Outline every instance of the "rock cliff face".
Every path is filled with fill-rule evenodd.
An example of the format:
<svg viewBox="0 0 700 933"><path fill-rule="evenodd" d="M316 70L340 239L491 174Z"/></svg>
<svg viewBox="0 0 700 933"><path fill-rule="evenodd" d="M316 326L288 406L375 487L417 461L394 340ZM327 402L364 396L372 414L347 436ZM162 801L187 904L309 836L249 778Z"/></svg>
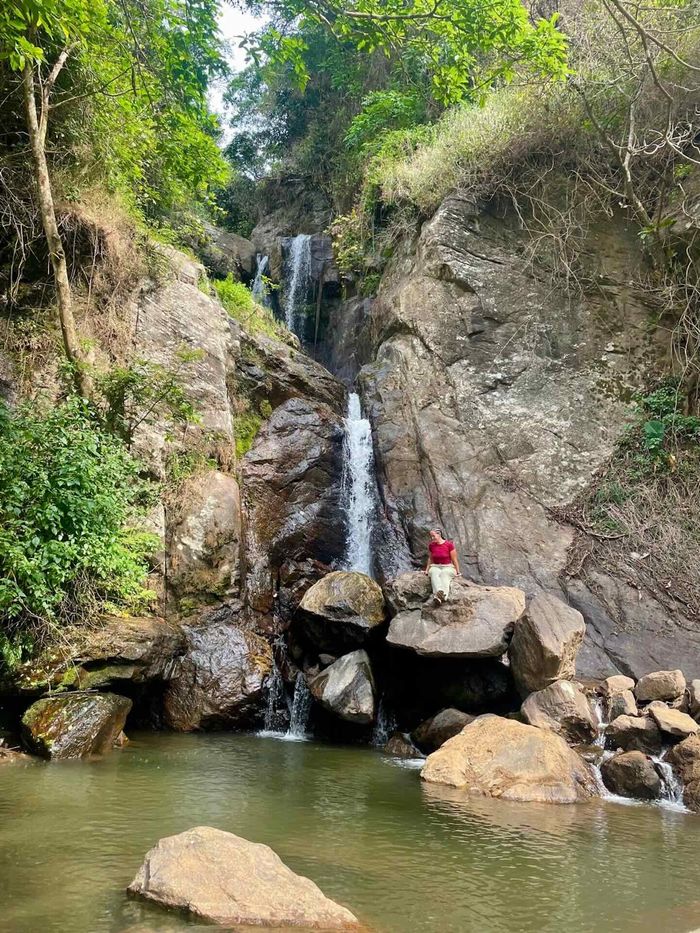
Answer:
<svg viewBox="0 0 700 933"><path fill-rule="evenodd" d="M636 260L633 239L620 225L594 232L587 272L596 290L574 300L543 279L523 257L521 236L507 220L486 213L458 193L449 197L412 243L396 256L384 277L360 339L372 347L373 359L360 372L363 401L372 422L383 509L406 539L415 560L423 560L428 528L438 525L457 541L466 575L483 584L519 586L530 595L542 590L562 595L583 613L588 627L579 662L579 676L602 676L620 671L638 676L658 667L687 667L700 650L700 638L686 618L636 591L612 573L593 572L569 578L566 571L575 529L557 520L555 510L571 502L606 461L625 426L631 392L642 387L654 361L663 360L664 346L652 333L649 308L628 288L626 271ZM358 330L358 314L350 314L347 327ZM333 339L342 347L344 339L342 322Z"/></svg>

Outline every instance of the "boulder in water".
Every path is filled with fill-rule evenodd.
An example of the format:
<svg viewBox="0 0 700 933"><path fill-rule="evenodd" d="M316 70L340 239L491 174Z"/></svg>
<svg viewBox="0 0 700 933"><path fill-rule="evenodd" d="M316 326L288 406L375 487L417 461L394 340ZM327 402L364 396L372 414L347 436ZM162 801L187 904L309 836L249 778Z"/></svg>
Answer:
<svg viewBox="0 0 700 933"><path fill-rule="evenodd" d="M621 752L601 764L601 776L606 787L612 792L621 796L643 799L658 799L661 793L662 785L660 777L651 758L639 751Z"/></svg>
<svg viewBox="0 0 700 933"><path fill-rule="evenodd" d="M501 657L507 649L513 627L525 609L525 595L519 588L478 586L457 578L451 585L449 597L442 605L435 606L429 603L418 609L409 609L399 612L391 622L386 641L393 645L411 649L424 656L462 658Z"/></svg>
<svg viewBox="0 0 700 933"><path fill-rule="evenodd" d="M309 680L309 688L313 696L330 712L349 722L368 724L374 720L375 712L375 690L369 655L361 649L343 656Z"/></svg>
<svg viewBox="0 0 700 933"><path fill-rule="evenodd" d="M670 671L657 671L641 677L634 690L637 700L641 703L657 700L675 700L683 696L686 686L686 680L681 670L674 670Z"/></svg>
<svg viewBox="0 0 700 933"><path fill-rule="evenodd" d="M700 812L700 735L696 734L682 741L669 750L665 758L683 783L683 800L687 807L694 811Z"/></svg>
<svg viewBox="0 0 700 933"><path fill-rule="evenodd" d="M565 743L564 739L550 731L489 714L479 717L428 757L420 776L426 781L462 788L468 791L507 800L558 803L573 803L591 798L597 794L594 778L586 762Z"/></svg>
<svg viewBox="0 0 700 933"><path fill-rule="evenodd" d="M653 701L647 709L662 733L677 738L686 738L697 733L700 729L700 725L688 714L669 707L661 701Z"/></svg>
<svg viewBox="0 0 700 933"><path fill-rule="evenodd" d="M509 656L515 682L522 696L543 689L558 680L570 680L574 678L576 657L585 633L585 623L582 614L552 595L540 593L533 599L523 617L516 623L509 649Z"/></svg>
<svg viewBox="0 0 700 933"><path fill-rule="evenodd" d="M77 758L106 753L113 747L125 724L126 718L132 706L132 700L115 694L74 692L40 699L29 707L22 718L22 734L27 747L44 758L55 759Z"/></svg>
<svg viewBox="0 0 700 933"><path fill-rule="evenodd" d="M587 698L580 686L570 681L557 681L540 691L530 694L523 704L521 709L524 720L531 725L550 730L562 735L569 741L575 743L587 743L592 741L598 733L598 725L594 718Z"/></svg>
<svg viewBox="0 0 700 933"><path fill-rule="evenodd" d="M422 759L424 756L421 750L416 747L411 739L411 737L408 733L395 732L391 736L383 749L384 753L393 757L413 759Z"/></svg>
<svg viewBox="0 0 700 933"><path fill-rule="evenodd" d="M421 723L412 734L413 741L426 753L431 753L443 745L446 741L459 733L465 726L474 721L475 717L469 714L454 708L449 708L440 711L436 715Z"/></svg>
<svg viewBox="0 0 700 933"><path fill-rule="evenodd" d="M385 606L383 593L377 583L365 574L353 571L336 571L328 574L306 591L300 603L298 617L304 632L317 648L324 652L333 653L358 647L366 642L368 637L385 622Z"/></svg>
<svg viewBox="0 0 700 933"><path fill-rule="evenodd" d="M208 613L196 623L184 627L187 641L186 652L177 662L164 696L165 721L170 728L185 732L200 729L249 725L257 719L264 704L264 683L272 667L272 655L268 642L259 636L241 629L236 623L236 618L226 608Z"/></svg>
<svg viewBox="0 0 700 933"><path fill-rule="evenodd" d="M638 717L622 715L618 717L607 726L605 733L606 747L614 749L618 748L627 751L639 751L649 754L656 754L661 750L662 742L661 732L656 724L651 718L643 716Z"/></svg>
<svg viewBox="0 0 700 933"><path fill-rule="evenodd" d="M268 846L251 842L233 834L209 827L202 826L162 839L147 853L145 860L128 889L129 893L157 903L164 907L179 909L214 923L230 926L300 927L327 930L351 929L359 924L351 912L326 897L312 881L291 871Z"/></svg>

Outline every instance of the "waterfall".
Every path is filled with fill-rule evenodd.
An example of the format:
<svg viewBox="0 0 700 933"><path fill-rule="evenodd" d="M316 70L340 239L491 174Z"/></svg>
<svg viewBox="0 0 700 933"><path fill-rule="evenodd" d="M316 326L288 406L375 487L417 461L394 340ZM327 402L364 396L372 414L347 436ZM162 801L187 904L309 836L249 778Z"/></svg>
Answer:
<svg viewBox="0 0 700 933"><path fill-rule="evenodd" d="M283 728L286 722L288 709L283 679L276 660L276 654L273 647L273 664L268 683L268 696L263 729L261 734L279 736L283 734ZM274 645L278 650L287 651L281 636Z"/></svg>
<svg viewBox="0 0 700 933"><path fill-rule="evenodd" d="M659 756L651 756L662 783L660 803L672 809L677 809L681 811L686 811L687 809L683 803L683 785L674 772L671 766L664 759L667 749Z"/></svg>
<svg viewBox="0 0 700 933"><path fill-rule="evenodd" d="M267 291L263 278L268 267L269 259L267 255L257 254L256 267L256 272L252 288L252 293L253 297L257 302L266 306L268 302Z"/></svg>
<svg viewBox="0 0 700 933"><path fill-rule="evenodd" d="M348 399L348 412L345 421L345 450L343 483L348 532L348 540L343 563L344 569L371 574L371 540L372 520L376 499L376 488L373 469L373 453L370 421L362 416L359 397L356 393L350 393Z"/></svg>
<svg viewBox="0 0 700 933"><path fill-rule="evenodd" d="M300 313L305 305L310 286L311 274L311 236L306 234L299 234L291 239L286 262L285 279L287 286L284 304L286 324L290 331L297 333Z"/></svg>
<svg viewBox="0 0 700 933"><path fill-rule="evenodd" d="M301 740L307 737L308 722L312 701L312 697L304 676L300 671L296 678L291 710L289 728L285 738L292 740Z"/></svg>
<svg viewBox="0 0 700 933"><path fill-rule="evenodd" d="M376 747L381 747L385 746L391 735L396 729L396 721L394 716L389 708L383 695L379 702L377 713L377 718L372 737L372 745Z"/></svg>

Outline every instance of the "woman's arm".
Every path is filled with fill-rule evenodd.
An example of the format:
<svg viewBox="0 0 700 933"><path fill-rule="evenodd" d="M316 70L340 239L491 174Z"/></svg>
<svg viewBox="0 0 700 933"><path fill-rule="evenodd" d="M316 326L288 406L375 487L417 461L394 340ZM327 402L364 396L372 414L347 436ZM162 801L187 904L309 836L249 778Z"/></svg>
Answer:
<svg viewBox="0 0 700 933"><path fill-rule="evenodd" d="M457 575L461 575L457 553L454 547L450 553L450 557L452 564L454 567Z"/></svg>
<svg viewBox="0 0 700 933"><path fill-rule="evenodd" d="M427 574L432 563L431 555L429 554L426 566L424 572L425 573Z"/></svg>

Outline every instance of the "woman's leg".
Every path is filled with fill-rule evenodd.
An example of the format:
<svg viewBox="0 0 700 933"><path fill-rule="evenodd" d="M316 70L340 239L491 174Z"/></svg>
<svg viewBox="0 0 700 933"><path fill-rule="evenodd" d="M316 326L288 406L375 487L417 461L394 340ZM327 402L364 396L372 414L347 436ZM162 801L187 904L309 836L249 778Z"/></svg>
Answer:
<svg viewBox="0 0 700 933"><path fill-rule="evenodd" d="M439 589L443 592L446 599L449 595L450 587L456 573L454 566L450 564L441 566L440 583Z"/></svg>
<svg viewBox="0 0 700 933"><path fill-rule="evenodd" d="M440 565L432 565L429 569L429 575L433 594L436 594L441 588L441 582L440 572L442 568Z"/></svg>

